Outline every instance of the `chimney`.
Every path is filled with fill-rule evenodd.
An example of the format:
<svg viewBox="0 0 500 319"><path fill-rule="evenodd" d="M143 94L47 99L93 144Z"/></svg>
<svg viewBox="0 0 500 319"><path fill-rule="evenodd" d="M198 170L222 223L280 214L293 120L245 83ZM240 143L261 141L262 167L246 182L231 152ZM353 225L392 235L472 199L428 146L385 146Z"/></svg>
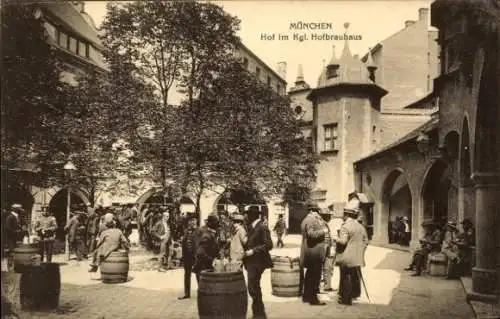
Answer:
<svg viewBox="0 0 500 319"><path fill-rule="evenodd" d="M285 62L278 62L276 71L280 77L282 77L285 81L286 79L286 73L287 63Z"/></svg>
<svg viewBox="0 0 500 319"><path fill-rule="evenodd" d="M408 20L406 21L405 22L405 27L408 27L414 24L416 21L412 20Z"/></svg>
<svg viewBox="0 0 500 319"><path fill-rule="evenodd" d="M428 13L429 9L427 8L421 8L418 10L419 14L419 21L427 20L428 18Z"/></svg>

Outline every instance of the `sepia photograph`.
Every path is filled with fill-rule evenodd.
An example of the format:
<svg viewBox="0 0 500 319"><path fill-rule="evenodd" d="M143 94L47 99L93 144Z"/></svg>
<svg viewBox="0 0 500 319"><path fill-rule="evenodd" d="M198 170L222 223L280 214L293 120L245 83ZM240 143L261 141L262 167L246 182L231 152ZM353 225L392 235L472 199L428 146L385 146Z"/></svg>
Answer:
<svg viewBox="0 0 500 319"><path fill-rule="evenodd" d="M471 319L500 319L500 0L154 0L130 1L5 0L0 2L1 98L1 312L4 319L247 319L368 318Z"/></svg>

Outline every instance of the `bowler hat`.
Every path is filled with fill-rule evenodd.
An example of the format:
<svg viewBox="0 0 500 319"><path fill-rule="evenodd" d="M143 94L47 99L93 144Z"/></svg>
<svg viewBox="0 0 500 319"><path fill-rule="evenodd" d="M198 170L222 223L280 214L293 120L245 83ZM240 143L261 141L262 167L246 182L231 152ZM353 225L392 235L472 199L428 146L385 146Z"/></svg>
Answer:
<svg viewBox="0 0 500 319"><path fill-rule="evenodd" d="M247 213L261 214L260 213L259 208L256 206L250 206L247 211Z"/></svg>
<svg viewBox="0 0 500 319"><path fill-rule="evenodd" d="M245 220L243 215L239 214L233 214L232 216L232 220L237 221L245 222L243 221Z"/></svg>
<svg viewBox="0 0 500 319"><path fill-rule="evenodd" d="M212 214L207 217L207 223L218 223L219 221L219 219L217 215L213 214Z"/></svg>
<svg viewBox="0 0 500 319"><path fill-rule="evenodd" d="M307 207L308 211L315 211L319 212L321 211L320 207L315 203L311 202L309 203L308 203Z"/></svg>

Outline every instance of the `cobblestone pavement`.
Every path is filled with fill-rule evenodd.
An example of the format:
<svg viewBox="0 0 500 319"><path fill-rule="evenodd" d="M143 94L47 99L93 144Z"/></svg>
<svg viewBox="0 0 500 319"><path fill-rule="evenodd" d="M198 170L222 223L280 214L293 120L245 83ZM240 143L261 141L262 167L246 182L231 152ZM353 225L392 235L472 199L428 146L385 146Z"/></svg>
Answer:
<svg viewBox="0 0 500 319"><path fill-rule="evenodd" d="M371 302L364 295L351 307L336 304L336 292L320 295L321 299L327 302L327 306L312 306L302 303L299 298L280 298L271 295L270 270L266 271L262 279L263 296L269 318L452 318L474 318L474 314L465 300L465 294L459 282L436 277L411 277L409 273L402 271L409 263L410 253L371 246L367 250L367 265L363 271ZM90 275L87 271L88 263L71 261L61 267L62 285L59 310L50 312L21 313L21 318L78 318L101 319L119 318L128 319L180 318L184 319L197 318L196 281L193 277L192 298L188 300L177 300L178 296L182 295L183 269L170 270L165 273L147 269L142 271L130 271L128 282L121 284L104 284L100 282L98 273ZM294 257L299 255L299 238L295 236L287 236L286 248L273 250L272 254ZM138 263L152 257L148 254L134 251L131 255L131 264ZM333 280L333 287L338 286L338 269L336 269ZM249 298L248 318L252 317Z"/></svg>

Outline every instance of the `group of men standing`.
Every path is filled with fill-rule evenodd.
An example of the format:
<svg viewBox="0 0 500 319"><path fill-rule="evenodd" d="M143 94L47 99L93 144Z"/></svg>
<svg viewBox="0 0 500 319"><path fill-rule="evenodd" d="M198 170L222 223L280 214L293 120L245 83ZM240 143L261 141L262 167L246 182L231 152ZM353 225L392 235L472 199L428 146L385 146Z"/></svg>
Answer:
<svg viewBox="0 0 500 319"><path fill-rule="evenodd" d="M243 215L238 213L225 217L231 219L231 225L229 233L221 232L223 225L217 214L212 214L207 217L204 226L197 228L195 216L188 216L189 221L182 238L183 263L185 272L184 283L185 294L178 299L190 299L190 291L191 273L194 272L198 281L202 271L214 271L214 260L229 256L232 263L245 267L247 271L247 281L248 291L252 299L252 311L255 318L267 318L262 297L260 281L264 270L274 266L269 252L273 247L270 232L257 207L250 207ZM225 237L221 238L222 233Z"/></svg>
<svg viewBox="0 0 500 319"><path fill-rule="evenodd" d="M351 199L344 208L343 222L341 226L337 219L330 220L331 214L324 214L317 204L308 204L308 214L301 223L302 241L300 259L300 269L306 269L305 276L300 283L303 302L313 305L325 305L318 297L323 271L325 280L325 291L332 291L331 282L334 266L339 266L340 270L339 298L338 303L346 305L352 305L352 300L361 296L361 267L365 267L365 251L368 244L368 238L366 230L358 220L360 211L358 199Z"/></svg>

